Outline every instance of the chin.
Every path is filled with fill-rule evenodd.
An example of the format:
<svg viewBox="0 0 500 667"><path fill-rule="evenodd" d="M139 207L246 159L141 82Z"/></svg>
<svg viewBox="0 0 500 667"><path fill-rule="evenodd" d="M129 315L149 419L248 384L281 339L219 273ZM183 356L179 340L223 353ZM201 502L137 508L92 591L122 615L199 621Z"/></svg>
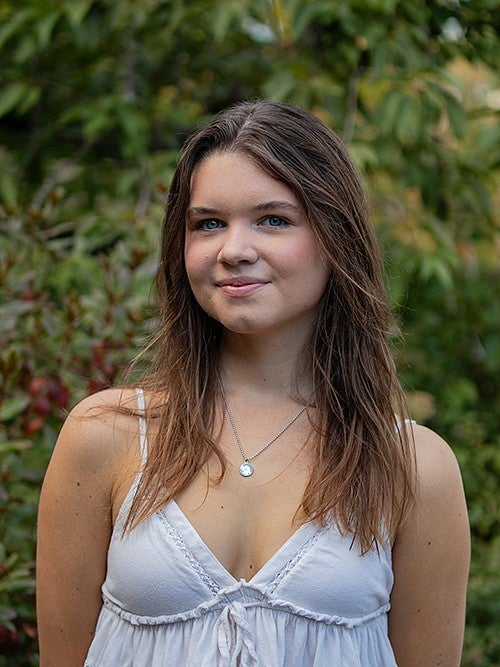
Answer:
<svg viewBox="0 0 500 667"><path fill-rule="evenodd" d="M222 326L227 332L237 334L248 335L264 333L268 329L261 327L257 326L253 323L241 322L236 323L232 322L229 323L225 322L221 322Z"/></svg>

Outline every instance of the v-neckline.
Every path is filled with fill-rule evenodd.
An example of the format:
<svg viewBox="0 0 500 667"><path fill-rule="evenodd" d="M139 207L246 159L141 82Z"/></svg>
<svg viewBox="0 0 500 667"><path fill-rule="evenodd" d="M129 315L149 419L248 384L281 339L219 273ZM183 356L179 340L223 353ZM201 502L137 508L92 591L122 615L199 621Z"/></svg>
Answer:
<svg viewBox="0 0 500 667"><path fill-rule="evenodd" d="M230 586L242 581L248 584L265 584L297 554L301 547L322 528L318 525L311 522L302 523L269 558L250 579L237 578L228 570L205 542L187 516L175 500L170 500L164 510L168 518L172 520L175 528L180 528L180 535L192 554L208 573L213 575L219 583Z"/></svg>

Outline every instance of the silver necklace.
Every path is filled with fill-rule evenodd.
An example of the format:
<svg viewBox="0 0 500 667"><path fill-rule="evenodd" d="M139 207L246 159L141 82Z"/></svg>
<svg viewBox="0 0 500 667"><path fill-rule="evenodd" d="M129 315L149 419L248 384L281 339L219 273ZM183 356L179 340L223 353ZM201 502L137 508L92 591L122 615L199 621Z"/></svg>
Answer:
<svg viewBox="0 0 500 667"><path fill-rule="evenodd" d="M239 468L240 475L244 477L248 477L252 475L254 471L254 467L250 462L270 447L279 437L283 435L304 412L307 406L303 407L273 438L252 455L248 455L246 454L237 429L236 424L226 397L221 386L221 391L225 406L232 428L233 432L241 454L243 458L243 462Z"/></svg>

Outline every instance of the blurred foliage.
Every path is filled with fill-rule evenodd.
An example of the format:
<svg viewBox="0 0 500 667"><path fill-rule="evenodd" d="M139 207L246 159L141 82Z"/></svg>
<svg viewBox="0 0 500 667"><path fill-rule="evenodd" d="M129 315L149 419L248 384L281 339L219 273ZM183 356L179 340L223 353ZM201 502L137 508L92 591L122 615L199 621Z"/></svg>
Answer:
<svg viewBox="0 0 500 667"><path fill-rule="evenodd" d="M162 204L181 142L200 121L237 100L259 97L291 101L310 109L344 136L365 176L375 222L387 262L388 288L404 334L403 341L395 340L395 353L414 416L439 432L454 448L462 467L474 537L464 667L500 664L499 502L500 248L497 212L500 151L497 0L224 0L218 3L201 0L51 0L0 1L0 665L37 665L34 601L34 536L38 490L60 425L68 408L83 396L118 380L153 325L148 306Z"/></svg>

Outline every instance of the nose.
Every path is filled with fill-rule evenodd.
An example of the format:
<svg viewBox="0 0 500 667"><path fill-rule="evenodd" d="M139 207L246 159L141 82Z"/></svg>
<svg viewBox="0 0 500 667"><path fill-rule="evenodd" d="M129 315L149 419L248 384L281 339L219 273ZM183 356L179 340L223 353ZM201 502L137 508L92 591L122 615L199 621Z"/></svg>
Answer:
<svg viewBox="0 0 500 667"><path fill-rule="evenodd" d="M247 228L243 225L230 225L221 237L222 243L217 259L221 263L231 265L237 265L241 263L247 263L252 264L256 262L259 257L259 252L256 244L256 240L252 230Z"/></svg>

